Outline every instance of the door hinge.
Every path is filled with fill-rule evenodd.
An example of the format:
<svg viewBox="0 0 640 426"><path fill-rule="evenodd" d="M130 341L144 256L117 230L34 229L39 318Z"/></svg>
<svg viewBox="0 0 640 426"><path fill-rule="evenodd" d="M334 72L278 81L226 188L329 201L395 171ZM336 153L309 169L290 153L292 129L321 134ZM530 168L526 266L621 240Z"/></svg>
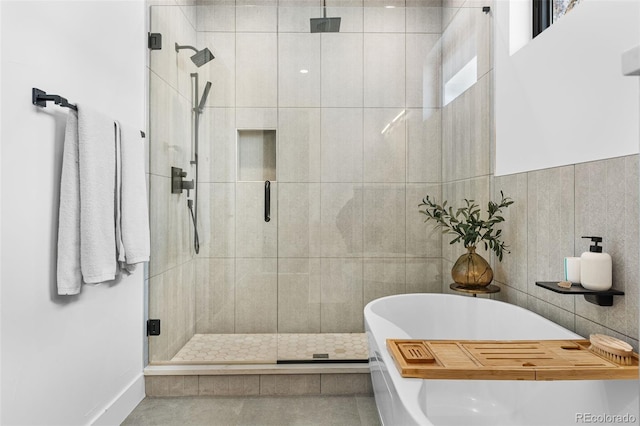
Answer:
<svg viewBox="0 0 640 426"><path fill-rule="evenodd" d="M159 319L149 319L147 322L147 336L156 336L160 335L161 331L161 320Z"/></svg>
<svg viewBox="0 0 640 426"><path fill-rule="evenodd" d="M161 50L162 48L162 37L161 33L148 33L148 48L152 50Z"/></svg>

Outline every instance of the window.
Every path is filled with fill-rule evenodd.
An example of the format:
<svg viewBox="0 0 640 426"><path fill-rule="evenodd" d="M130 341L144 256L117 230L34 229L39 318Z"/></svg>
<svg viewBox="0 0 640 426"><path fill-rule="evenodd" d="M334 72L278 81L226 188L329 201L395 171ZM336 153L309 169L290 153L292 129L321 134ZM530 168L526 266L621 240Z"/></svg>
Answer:
<svg viewBox="0 0 640 426"><path fill-rule="evenodd" d="M535 37L567 13L571 11L581 0L533 0L533 37Z"/></svg>

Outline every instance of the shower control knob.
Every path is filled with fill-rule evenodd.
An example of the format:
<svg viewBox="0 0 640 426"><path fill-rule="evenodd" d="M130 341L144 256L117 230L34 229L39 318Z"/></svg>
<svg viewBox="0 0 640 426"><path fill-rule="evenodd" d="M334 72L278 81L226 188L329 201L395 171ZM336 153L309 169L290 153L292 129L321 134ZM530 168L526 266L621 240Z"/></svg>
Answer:
<svg viewBox="0 0 640 426"><path fill-rule="evenodd" d="M187 181L183 180L182 183L182 189L185 190L190 190L194 189L194 180Z"/></svg>
<svg viewBox="0 0 640 426"><path fill-rule="evenodd" d="M186 181L184 180L180 183L182 183L182 189L187 191L187 197L191 196L190 195L189 191L194 189L195 186L194 181L195 180Z"/></svg>
<svg viewBox="0 0 640 426"><path fill-rule="evenodd" d="M171 169L171 192L174 194L181 194L183 190L191 190L195 188L195 183L193 179L189 181L183 179L187 176L188 173L179 168L173 167ZM189 194L186 195L189 196Z"/></svg>

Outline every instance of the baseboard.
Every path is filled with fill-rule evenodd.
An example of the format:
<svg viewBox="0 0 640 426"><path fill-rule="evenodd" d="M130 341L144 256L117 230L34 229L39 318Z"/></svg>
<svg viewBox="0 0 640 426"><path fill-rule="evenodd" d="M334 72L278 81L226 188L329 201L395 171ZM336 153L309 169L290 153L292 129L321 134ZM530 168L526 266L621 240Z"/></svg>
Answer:
<svg viewBox="0 0 640 426"><path fill-rule="evenodd" d="M93 419L90 424L96 426L107 426L120 425L126 418L142 400L145 396L145 383L144 376L142 373L137 377L106 407L104 411Z"/></svg>

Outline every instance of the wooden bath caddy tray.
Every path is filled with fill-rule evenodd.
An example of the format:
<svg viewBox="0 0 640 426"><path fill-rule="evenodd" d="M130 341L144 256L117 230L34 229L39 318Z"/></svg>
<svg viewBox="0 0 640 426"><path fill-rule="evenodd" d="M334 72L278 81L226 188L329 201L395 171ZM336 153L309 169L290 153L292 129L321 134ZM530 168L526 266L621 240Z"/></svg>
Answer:
<svg viewBox="0 0 640 426"><path fill-rule="evenodd" d="M497 380L593 380L616 379L638 379L638 355L634 352L631 366L622 366L592 352L588 348L590 344L589 340L494 341L484 340L409 340L387 339L387 346L394 359L396 366L403 377L430 379Z"/></svg>

